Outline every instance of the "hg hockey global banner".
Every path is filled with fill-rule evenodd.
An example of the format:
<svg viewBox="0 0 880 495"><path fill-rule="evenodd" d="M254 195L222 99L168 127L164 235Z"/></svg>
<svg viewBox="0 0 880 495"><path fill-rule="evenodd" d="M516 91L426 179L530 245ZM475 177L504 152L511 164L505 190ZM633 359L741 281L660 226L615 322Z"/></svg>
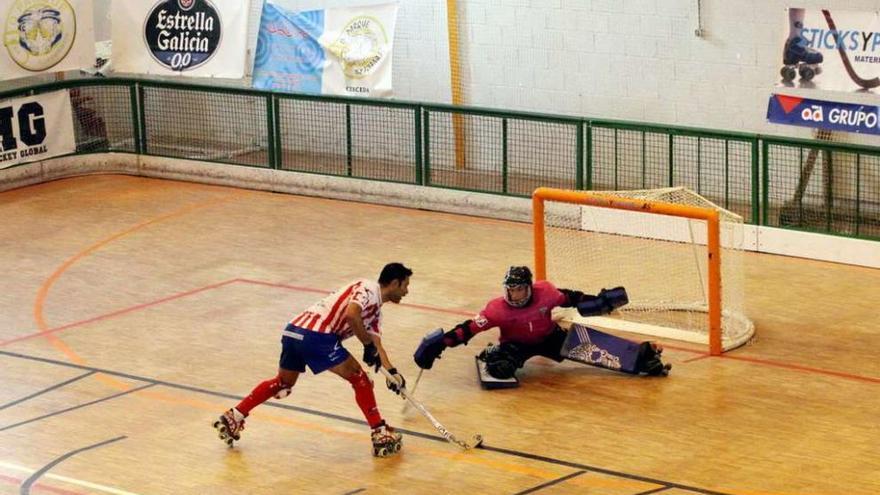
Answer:
<svg viewBox="0 0 880 495"><path fill-rule="evenodd" d="M880 19L877 12L832 11L815 9L789 8L787 12L787 36L782 44L778 86L848 92L859 91L868 91L880 86Z"/></svg>
<svg viewBox="0 0 880 495"><path fill-rule="evenodd" d="M46 72L56 72L91 67L95 61L95 53L92 0L5 0L0 3L0 19L3 23L3 45L0 49L0 80L24 77Z"/></svg>
<svg viewBox="0 0 880 495"><path fill-rule="evenodd" d="M767 116L769 122L774 123L824 129L838 131L880 135L880 127L878 127L878 117L880 117L880 107L845 103L816 100L784 95L772 95L769 101Z"/></svg>
<svg viewBox="0 0 880 495"><path fill-rule="evenodd" d="M41 160L74 152L76 148L70 99L67 91L57 91L50 93L0 101L0 169L23 163Z"/></svg>
<svg viewBox="0 0 880 495"><path fill-rule="evenodd" d="M293 92L371 97L386 97L392 95L392 52L395 24L398 7L396 3L359 7L326 9L296 12L281 6L279 1L267 0L264 5L258 38L253 75L254 88Z"/></svg>
<svg viewBox="0 0 880 495"><path fill-rule="evenodd" d="M114 70L119 72L206 77L243 78L245 65L249 0L112 0L112 41Z"/></svg>

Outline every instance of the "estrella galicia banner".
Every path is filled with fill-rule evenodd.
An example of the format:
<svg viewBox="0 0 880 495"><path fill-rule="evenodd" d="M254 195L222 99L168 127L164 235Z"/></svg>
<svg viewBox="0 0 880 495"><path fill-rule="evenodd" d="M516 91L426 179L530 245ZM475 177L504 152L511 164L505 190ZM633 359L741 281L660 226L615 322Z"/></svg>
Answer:
<svg viewBox="0 0 880 495"><path fill-rule="evenodd" d="M95 51L92 0L5 0L0 3L0 19L3 23L3 45L0 49L0 80L24 77L46 72L57 72L92 67L95 62Z"/></svg>
<svg viewBox="0 0 880 495"><path fill-rule="evenodd" d="M76 147L69 93L65 90L14 99L0 100L0 169L23 163L41 160L74 152Z"/></svg>
<svg viewBox="0 0 880 495"><path fill-rule="evenodd" d="M249 0L112 0L112 43L114 71L121 72L202 77L217 77L240 78L244 76Z"/></svg>
<svg viewBox="0 0 880 495"><path fill-rule="evenodd" d="M878 127L878 117L880 117L880 107L864 105L817 100L777 94L770 97L767 113L768 122L774 123L848 132L880 135L880 127Z"/></svg>
<svg viewBox="0 0 880 495"><path fill-rule="evenodd" d="M781 45L777 85L781 86L846 92L869 91L880 86L880 14L876 12L864 12L795 8L788 8L787 13L786 36Z"/></svg>
<svg viewBox="0 0 880 495"><path fill-rule="evenodd" d="M263 9L253 70L253 84L255 88L292 92L372 97L390 96L392 92L392 49L398 4L394 3L357 7L327 9L297 12L281 5L282 0L266 0Z"/></svg>

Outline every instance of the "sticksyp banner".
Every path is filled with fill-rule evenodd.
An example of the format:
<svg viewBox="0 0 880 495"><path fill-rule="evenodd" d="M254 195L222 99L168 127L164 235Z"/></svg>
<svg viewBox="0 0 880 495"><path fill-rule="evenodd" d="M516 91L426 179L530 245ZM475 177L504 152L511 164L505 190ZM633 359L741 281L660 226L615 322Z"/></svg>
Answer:
<svg viewBox="0 0 880 495"><path fill-rule="evenodd" d="M770 97L767 113L767 120L774 123L839 131L880 135L880 127L878 127L878 118L880 118L880 107L818 100L777 94Z"/></svg>
<svg viewBox="0 0 880 495"><path fill-rule="evenodd" d="M74 152L76 148L70 99L67 90L14 99L0 100L0 169L27 162L36 161Z"/></svg>
<svg viewBox="0 0 880 495"><path fill-rule="evenodd" d="M0 19L3 23L3 45L0 49L0 80L24 77L47 72L58 72L90 67L95 64L95 50L92 0L5 0L0 3Z"/></svg>
<svg viewBox="0 0 880 495"><path fill-rule="evenodd" d="M247 22L250 0L112 0L112 45L114 70L119 72L206 77L240 78L244 76L247 39Z"/></svg>
<svg viewBox="0 0 880 495"><path fill-rule="evenodd" d="M781 45L780 71L777 85L782 86L848 92L869 90L880 86L880 15L876 12L864 12L794 8L788 8L787 12L786 37Z"/></svg>
<svg viewBox="0 0 880 495"><path fill-rule="evenodd" d="M253 84L255 88L281 91L371 97L391 96L392 91L392 50L398 3L393 3L358 7L327 9L297 12L286 8L274 1L268 0L264 3L253 71Z"/></svg>

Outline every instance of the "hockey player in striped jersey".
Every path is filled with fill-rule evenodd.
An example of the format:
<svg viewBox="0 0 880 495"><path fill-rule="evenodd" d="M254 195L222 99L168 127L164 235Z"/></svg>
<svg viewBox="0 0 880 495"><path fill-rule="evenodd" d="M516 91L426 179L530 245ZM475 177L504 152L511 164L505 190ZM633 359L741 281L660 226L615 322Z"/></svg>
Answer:
<svg viewBox="0 0 880 495"><path fill-rule="evenodd" d="M377 407L372 382L359 363L340 343L353 335L364 345L363 362L377 372L381 365L392 375L393 380L385 380L388 388L399 394L406 381L391 363L381 341L381 306L386 302L398 303L408 292L408 286L412 271L400 263L389 263L382 269L378 281L363 279L355 280L311 306L291 319L282 332L280 362L277 376L262 382L236 406L226 411L214 424L221 439L230 446L239 439L247 417L252 409L272 397L279 399L288 396L300 375L308 366L315 375L328 370L346 380L352 385L357 403L370 426L374 455L381 457L398 452L401 446L401 435L384 421Z"/></svg>

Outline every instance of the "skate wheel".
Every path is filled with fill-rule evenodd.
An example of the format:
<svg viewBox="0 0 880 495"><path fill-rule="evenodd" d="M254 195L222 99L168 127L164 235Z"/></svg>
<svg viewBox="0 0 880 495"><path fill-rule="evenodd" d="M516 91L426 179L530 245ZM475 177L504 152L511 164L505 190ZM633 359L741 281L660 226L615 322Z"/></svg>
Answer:
<svg viewBox="0 0 880 495"><path fill-rule="evenodd" d="M402 446L399 442L392 447L394 453L396 453L400 451L402 447Z"/></svg>
<svg viewBox="0 0 880 495"><path fill-rule="evenodd" d="M808 66L801 66L798 71L801 78L806 81L810 81L815 75L815 70Z"/></svg>
<svg viewBox="0 0 880 495"><path fill-rule="evenodd" d="M790 82L794 80L797 74L797 72L794 67L786 66L781 69L780 74L782 78L785 82Z"/></svg>
<svg viewBox="0 0 880 495"><path fill-rule="evenodd" d="M376 457L386 457L388 454L386 448L382 447L380 448L374 448L373 455Z"/></svg>
<svg viewBox="0 0 880 495"><path fill-rule="evenodd" d="M228 446L229 447L233 447L233 439L231 438L227 438L226 442Z"/></svg>

